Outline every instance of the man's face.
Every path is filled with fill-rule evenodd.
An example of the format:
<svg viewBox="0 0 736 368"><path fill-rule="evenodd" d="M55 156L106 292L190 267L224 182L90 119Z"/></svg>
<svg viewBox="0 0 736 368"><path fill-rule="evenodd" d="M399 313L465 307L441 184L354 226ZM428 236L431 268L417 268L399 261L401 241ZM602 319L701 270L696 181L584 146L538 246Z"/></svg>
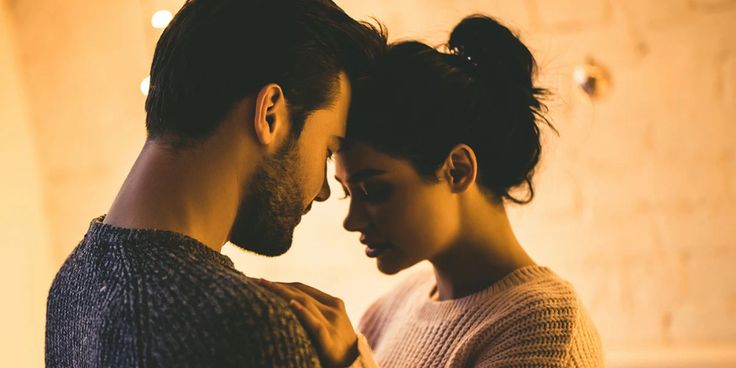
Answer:
<svg viewBox="0 0 736 368"><path fill-rule="evenodd" d="M338 93L331 106L314 112L307 118L299 139L289 139L276 154L263 160L256 172L246 187L246 194L230 233L230 242L242 248L265 256L277 256L285 253L291 247L294 229L309 210L313 201L324 201L331 195L326 178L326 157L339 149L344 136L351 94L350 85L345 75L341 73Z"/></svg>

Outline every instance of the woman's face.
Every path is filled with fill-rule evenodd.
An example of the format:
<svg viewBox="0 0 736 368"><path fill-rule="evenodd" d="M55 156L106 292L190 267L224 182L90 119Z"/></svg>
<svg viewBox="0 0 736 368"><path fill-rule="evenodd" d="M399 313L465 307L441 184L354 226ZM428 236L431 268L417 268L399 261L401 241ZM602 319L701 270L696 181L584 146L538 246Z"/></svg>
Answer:
<svg viewBox="0 0 736 368"><path fill-rule="evenodd" d="M391 157L363 143L354 142L335 156L336 178L342 185L350 201L349 211L343 226L349 231L361 232L361 242L366 245L366 256L376 259L379 270L386 274L394 274L423 260L432 259L449 246L458 234L459 224L457 200L445 180L430 182L423 180L408 161Z"/></svg>

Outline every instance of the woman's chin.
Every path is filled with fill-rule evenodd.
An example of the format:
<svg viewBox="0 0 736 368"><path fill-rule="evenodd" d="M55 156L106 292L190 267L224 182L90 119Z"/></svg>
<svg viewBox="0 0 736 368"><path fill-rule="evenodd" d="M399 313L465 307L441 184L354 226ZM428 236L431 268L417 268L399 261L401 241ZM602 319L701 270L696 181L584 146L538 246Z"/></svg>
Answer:
<svg viewBox="0 0 736 368"><path fill-rule="evenodd" d="M379 257L376 261L378 270L382 273L386 275L394 275L405 269L410 267L417 262L415 262L412 264L406 264L390 257Z"/></svg>

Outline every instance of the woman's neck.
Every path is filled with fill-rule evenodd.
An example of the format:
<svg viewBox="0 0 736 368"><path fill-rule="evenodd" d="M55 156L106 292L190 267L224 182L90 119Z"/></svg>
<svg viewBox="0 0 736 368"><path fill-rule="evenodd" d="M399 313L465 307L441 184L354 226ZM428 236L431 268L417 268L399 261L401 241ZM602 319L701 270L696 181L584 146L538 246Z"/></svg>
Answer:
<svg viewBox="0 0 736 368"><path fill-rule="evenodd" d="M500 205L496 206L488 203L480 205L474 205L465 212L463 225L457 240L442 253L430 260L433 266L437 283L437 289L434 297L439 300L457 299L480 291L485 289L517 269L535 264L519 243L514 234L504 208Z"/></svg>

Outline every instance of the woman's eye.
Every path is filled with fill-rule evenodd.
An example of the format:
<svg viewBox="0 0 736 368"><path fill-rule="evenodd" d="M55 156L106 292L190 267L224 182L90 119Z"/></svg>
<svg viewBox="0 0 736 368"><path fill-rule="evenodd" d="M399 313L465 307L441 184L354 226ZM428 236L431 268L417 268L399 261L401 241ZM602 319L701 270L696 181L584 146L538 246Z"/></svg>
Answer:
<svg viewBox="0 0 736 368"><path fill-rule="evenodd" d="M332 150L328 149L327 150L327 160L330 161L333 159L333 154Z"/></svg>
<svg viewBox="0 0 736 368"><path fill-rule="evenodd" d="M382 202L388 199L391 193L391 186L384 184L361 184L360 187L361 191L361 195L366 202L373 203L377 203Z"/></svg>
<svg viewBox="0 0 736 368"><path fill-rule="evenodd" d="M359 201L361 200L370 203L378 203L387 200L391 193L391 187L386 184L369 184L361 183L352 189L352 195L350 190L343 186L344 196L340 199L342 200L354 197L355 200Z"/></svg>

